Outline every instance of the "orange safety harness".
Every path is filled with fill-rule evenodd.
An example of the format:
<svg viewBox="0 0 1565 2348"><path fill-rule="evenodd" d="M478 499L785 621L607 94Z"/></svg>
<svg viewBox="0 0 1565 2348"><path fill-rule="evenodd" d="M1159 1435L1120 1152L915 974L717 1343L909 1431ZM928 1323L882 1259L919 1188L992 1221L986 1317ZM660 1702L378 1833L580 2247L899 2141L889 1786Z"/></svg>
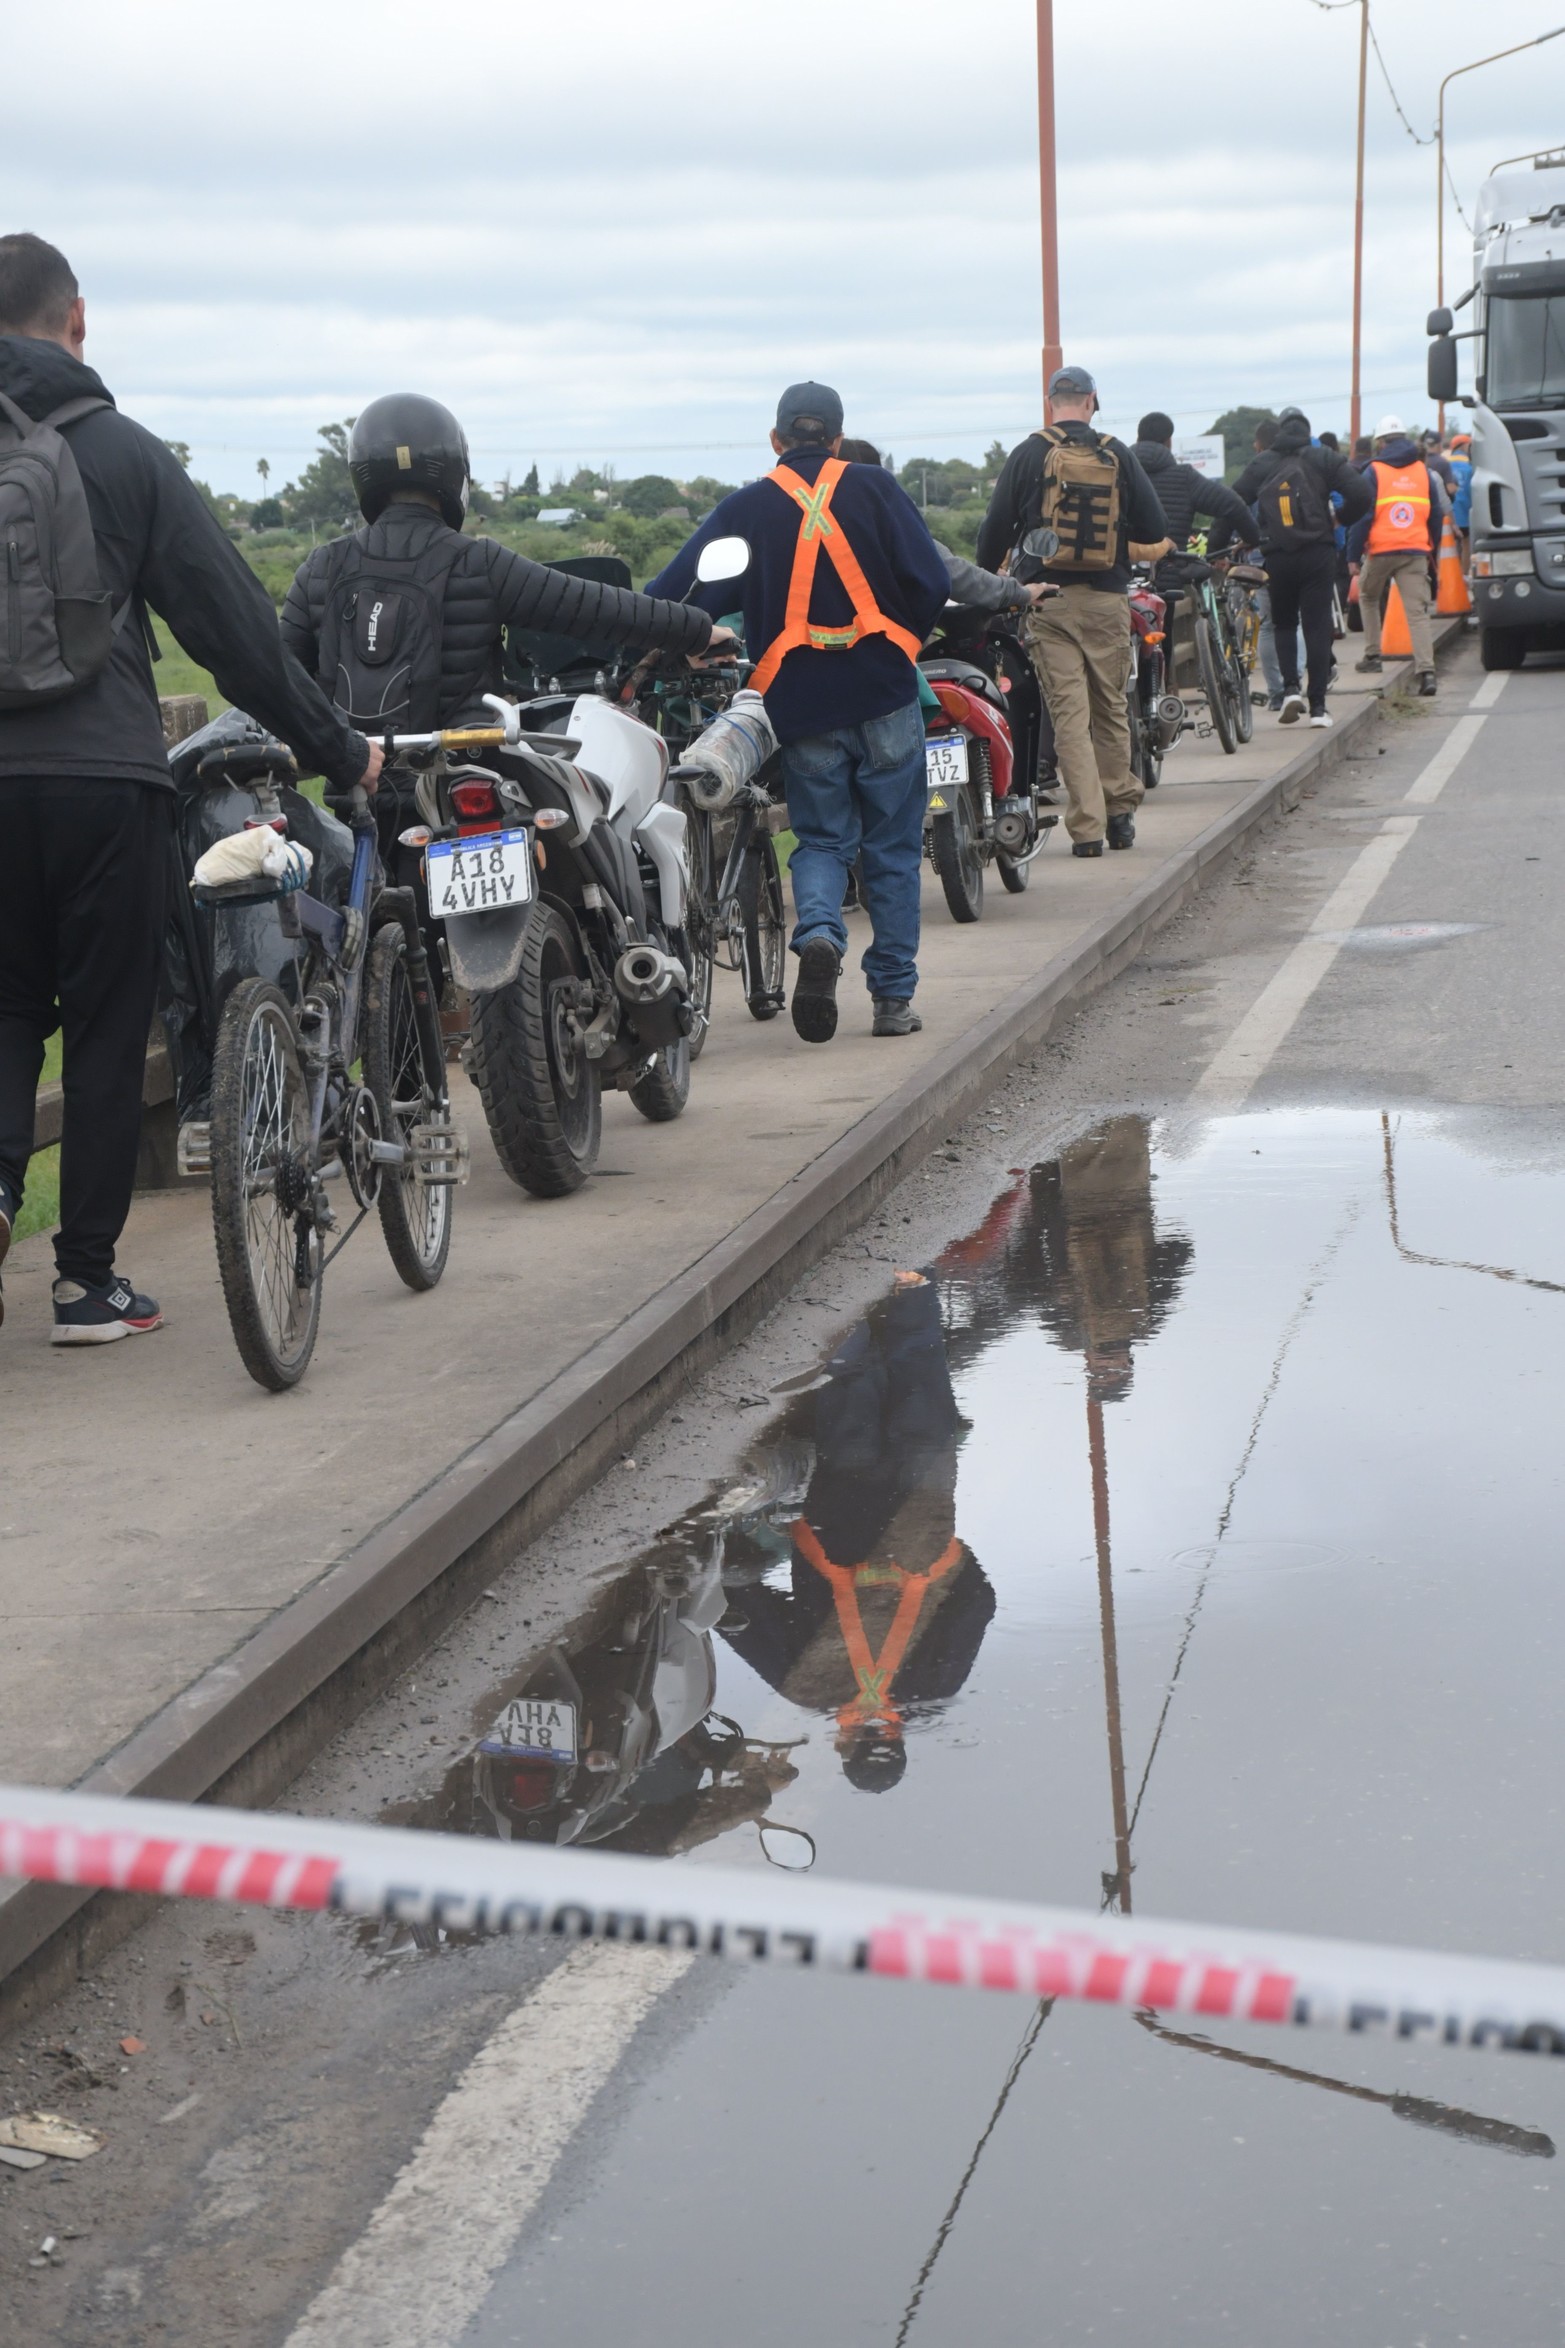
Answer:
<svg viewBox="0 0 1565 2348"><path fill-rule="evenodd" d="M922 639L888 618L880 609L840 521L831 513L834 490L849 466L841 459L827 458L812 487L790 468L778 467L765 476L801 508L802 519L793 562L782 631L770 644L749 678L752 690L765 693L789 652L805 647L827 652L848 650L869 635L884 634L916 663ZM854 618L848 624L829 628L810 624L809 612L818 558L824 549L853 603Z"/></svg>
<svg viewBox="0 0 1565 2348"><path fill-rule="evenodd" d="M833 1592L838 1622L859 1693L838 1711L839 1726L846 1730L874 1721L900 1727L901 1715L891 1697L891 1684L902 1663L930 1586L960 1563L964 1545L954 1537L938 1559L924 1573L911 1573L896 1564L841 1566L828 1559L810 1525L801 1517L792 1527L792 1538L808 1562L826 1579ZM858 1601L859 1588L900 1585L900 1599L878 1656L871 1654Z"/></svg>

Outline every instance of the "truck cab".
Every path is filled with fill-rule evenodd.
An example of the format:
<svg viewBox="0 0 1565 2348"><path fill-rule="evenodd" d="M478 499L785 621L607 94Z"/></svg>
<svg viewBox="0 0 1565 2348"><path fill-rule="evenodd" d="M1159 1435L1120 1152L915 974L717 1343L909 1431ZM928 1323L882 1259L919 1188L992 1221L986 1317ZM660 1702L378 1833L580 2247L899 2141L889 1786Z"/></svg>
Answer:
<svg viewBox="0 0 1565 2348"><path fill-rule="evenodd" d="M1482 186L1475 215L1473 289L1453 308L1430 312L1429 396L1447 402L1459 399L1472 411L1471 589L1485 668L1519 668L1529 650L1565 649L1565 149L1554 149L1499 165ZM1458 343L1473 343L1472 392L1458 394ZM1458 333L1454 314L1472 304L1472 326Z"/></svg>

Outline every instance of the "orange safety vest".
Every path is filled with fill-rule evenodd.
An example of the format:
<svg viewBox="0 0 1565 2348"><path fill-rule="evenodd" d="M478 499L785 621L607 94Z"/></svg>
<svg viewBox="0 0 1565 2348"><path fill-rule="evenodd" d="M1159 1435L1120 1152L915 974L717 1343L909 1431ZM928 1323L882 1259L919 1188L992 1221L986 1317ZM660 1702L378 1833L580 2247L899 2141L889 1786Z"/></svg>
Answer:
<svg viewBox="0 0 1565 2348"><path fill-rule="evenodd" d="M846 651L869 635L884 634L915 663L923 642L917 635L889 619L880 609L840 521L832 513L833 492L849 465L841 459L827 458L812 487L790 468L778 467L766 476L801 508L802 520L794 557L782 632L769 644L749 679L752 690L765 693L789 652L806 647L821 651ZM854 619L844 626L824 627L810 624L809 612L818 558L823 549L852 600Z"/></svg>
<svg viewBox="0 0 1565 2348"><path fill-rule="evenodd" d="M828 1559L812 1529L802 1517L792 1526L792 1537L806 1559L832 1587L838 1620L859 1693L838 1711L838 1725L846 1730L876 1720L898 1727L902 1717L891 1697L891 1684L903 1661L930 1585L960 1563L964 1545L954 1537L925 1573L909 1573L897 1564L841 1566ZM858 1587L900 1582L902 1595L878 1657L871 1654L858 1602Z"/></svg>
<svg viewBox="0 0 1565 2348"><path fill-rule="evenodd" d="M1373 466L1376 488L1376 508L1365 550L1370 554L1398 551L1430 551L1429 528L1431 494L1428 469L1421 461L1399 468L1377 460Z"/></svg>

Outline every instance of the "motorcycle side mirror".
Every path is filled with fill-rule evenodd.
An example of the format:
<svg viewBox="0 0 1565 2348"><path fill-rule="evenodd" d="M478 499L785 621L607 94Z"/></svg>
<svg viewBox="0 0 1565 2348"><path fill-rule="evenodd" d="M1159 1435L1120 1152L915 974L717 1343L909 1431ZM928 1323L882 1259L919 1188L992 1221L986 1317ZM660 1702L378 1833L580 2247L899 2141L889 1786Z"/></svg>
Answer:
<svg viewBox="0 0 1565 2348"><path fill-rule="evenodd" d="M1026 533L1021 542L1022 552L1031 558L1047 563L1058 554L1060 543L1059 533L1051 528L1039 527Z"/></svg>
<svg viewBox="0 0 1565 2348"><path fill-rule="evenodd" d="M699 555L696 570L697 581L702 584L712 584L737 579L747 571L752 556L748 541L740 536L728 536L709 541Z"/></svg>

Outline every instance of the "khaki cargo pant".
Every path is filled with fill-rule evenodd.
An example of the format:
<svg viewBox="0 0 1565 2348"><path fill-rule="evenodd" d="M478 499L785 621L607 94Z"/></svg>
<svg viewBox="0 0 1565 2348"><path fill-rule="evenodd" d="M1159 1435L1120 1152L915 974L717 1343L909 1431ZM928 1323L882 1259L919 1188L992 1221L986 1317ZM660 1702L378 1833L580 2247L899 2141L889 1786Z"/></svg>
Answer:
<svg viewBox="0 0 1565 2348"><path fill-rule="evenodd" d="M1131 644L1128 600L1125 595L1073 583L1031 609L1026 622L1027 641L1054 728L1058 766L1067 796L1066 827L1072 842L1102 840L1109 816L1134 810L1144 793L1131 771L1126 691L1130 672Z"/></svg>
<svg viewBox="0 0 1565 2348"><path fill-rule="evenodd" d="M1434 672L1435 663L1430 622L1430 591L1427 554L1417 549L1370 554L1363 559L1360 576L1360 604L1364 627L1366 654L1380 654L1384 606L1392 582L1397 584L1409 627L1414 670L1418 673Z"/></svg>

